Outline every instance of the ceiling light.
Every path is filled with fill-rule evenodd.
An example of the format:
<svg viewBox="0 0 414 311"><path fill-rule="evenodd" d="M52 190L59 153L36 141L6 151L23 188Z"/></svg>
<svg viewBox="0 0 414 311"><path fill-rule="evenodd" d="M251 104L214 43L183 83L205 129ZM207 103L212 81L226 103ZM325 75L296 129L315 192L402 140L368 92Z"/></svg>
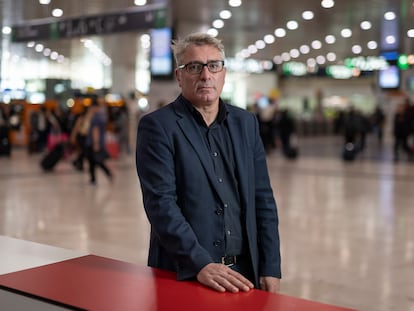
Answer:
<svg viewBox="0 0 414 311"><path fill-rule="evenodd" d="M58 8L54 9L53 8L52 15L52 16L57 17L61 17L63 14L63 10Z"/></svg>
<svg viewBox="0 0 414 311"><path fill-rule="evenodd" d="M262 40L257 40L255 44L255 45L257 48L258 49L264 49L266 47L266 43Z"/></svg>
<svg viewBox="0 0 414 311"><path fill-rule="evenodd" d="M231 18L232 14L229 10L224 10L220 12L219 16L223 19L227 19Z"/></svg>
<svg viewBox="0 0 414 311"><path fill-rule="evenodd" d="M47 5L50 4L51 0L39 0L39 4L43 5Z"/></svg>
<svg viewBox="0 0 414 311"><path fill-rule="evenodd" d="M12 30L11 27L7 26L5 26L2 28L2 32L4 35L8 35L11 34Z"/></svg>
<svg viewBox="0 0 414 311"><path fill-rule="evenodd" d="M322 43L318 40L314 40L311 44L312 48L315 49L321 49L322 45Z"/></svg>
<svg viewBox="0 0 414 311"><path fill-rule="evenodd" d="M43 51L43 55L47 57L50 56L51 52L52 52L50 48L45 48Z"/></svg>
<svg viewBox="0 0 414 311"><path fill-rule="evenodd" d="M253 54L257 53L257 49L255 45L250 45L248 48L249 53L252 54Z"/></svg>
<svg viewBox="0 0 414 311"><path fill-rule="evenodd" d="M218 30L214 28L210 28L207 32L208 34L214 37L217 37L218 35Z"/></svg>
<svg viewBox="0 0 414 311"><path fill-rule="evenodd" d="M411 29L407 31L407 36L411 38L414 38L414 29Z"/></svg>
<svg viewBox="0 0 414 311"><path fill-rule="evenodd" d="M229 2L228 2L231 7L237 7L241 6L242 2L241 0L229 0Z"/></svg>
<svg viewBox="0 0 414 311"><path fill-rule="evenodd" d="M301 55L300 54L299 50L295 49L290 50L290 53L289 53L292 58L297 58Z"/></svg>
<svg viewBox="0 0 414 311"><path fill-rule="evenodd" d="M212 24L214 28L220 29L224 27L224 21L220 19L215 19L217 20L214 20Z"/></svg>
<svg viewBox="0 0 414 311"><path fill-rule="evenodd" d="M359 45L356 45L352 46L352 52L355 54L360 54L362 51L362 47Z"/></svg>
<svg viewBox="0 0 414 311"><path fill-rule="evenodd" d="M336 40L335 36L331 35L327 35L325 38L325 42L328 44L332 44L336 42Z"/></svg>
<svg viewBox="0 0 414 311"><path fill-rule="evenodd" d="M375 41L370 41L367 43L367 47L372 50L376 49L378 46L377 42Z"/></svg>
<svg viewBox="0 0 414 311"><path fill-rule="evenodd" d="M286 25L289 30L294 30L298 28L298 22L291 20L293 21L288 21Z"/></svg>
<svg viewBox="0 0 414 311"><path fill-rule="evenodd" d="M320 55L321 56L317 56L316 59L317 64L322 65L326 63L326 58L324 56Z"/></svg>
<svg viewBox="0 0 414 311"><path fill-rule="evenodd" d="M361 29L366 30L367 30L371 29L372 25L371 22L367 21L362 21L360 25Z"/></svg>
<svg viewBox="0 0 414 311"><path fill-rule="evenodd" d="M266 35L264 36L264 40L267 44L271 44L275 42L275 37L271 34Z"/></svg>
<svg viewBox="0 0 414 311"><path fill-rule="evenodd" d="M283 61L285 61L285 62L290 60L291 58L290 54L286 52L283 52L281 56Z"/></svg>
<svg viewBox="0 0 414 311"><path fill-rule="evenodd" d="M300 52L303 54L308 54L310 51L310 47L307 45L302 45L300 48Z"/></svg>
<svg viewBox="0 0 414 311"><path fill-rule="evenodd" d="M387 11L384 15L384 17L385 19L391 21L389 20L394 20L396 18L396 14L394 12L390 11L388 13Z"/></svg>
<svg viewBox="0 0 414 311"><path fill-rule="evenodd" d="M333 0L322 0L321 5L324 8L332 8L335 4Z"/></svg>
<svg viewBox="0 0 414 311"><path fill-rule="evenodd" d="M134 3L136 6L143 6L147 4L147 1L145 0L135 0Z"/></svg>
<svg viewBox="0 0 414 311"><path fill-rule="evenodd" d="M44 48L45 47L41 44L36 44L35 49L36 52L42 52Z"/></svg>
<svg viewBox="0 0 414 311"><path fill-rule="evenodd" d="M326 57L328 61L333 62L335 61L337 56L336 55L335 53L331 52L329 53L328 53Z"/></svg>
<svg viewBox="0 0 414 311"><path fill-rule="evenodd" d="M303 19L308 20L310 20L314 18L314 13L311 11L304 11L302 14Z"/></svg>
<svg viewBox="0 0 414 311"><path fill-rule="evenodd" d="M346 28L342 30L341 29L341 33L342 37L347 38L351 37L352 35L352 31L350 29Z"/></svg>
<svg viewBox="0 0 414 311"><path fill-rule="evenodd" d="M283 28L277 28L274 32L275 36L278 37L285 37L286 35L286 30Z"/></svg>
<svg viewBox="0 0 414 311"><path fill-rule="evenodd" d="M394 44L396 42L396 38L392 35L390 35L386 37L385 40L387 44Z"/></svg>
<svg viewBox="0 0 414 311"><path fill-rule="evenodd" d="M60 55L56 52L54 51L50 54L50 58L53 60L57 60L59 56Z"/></svg>

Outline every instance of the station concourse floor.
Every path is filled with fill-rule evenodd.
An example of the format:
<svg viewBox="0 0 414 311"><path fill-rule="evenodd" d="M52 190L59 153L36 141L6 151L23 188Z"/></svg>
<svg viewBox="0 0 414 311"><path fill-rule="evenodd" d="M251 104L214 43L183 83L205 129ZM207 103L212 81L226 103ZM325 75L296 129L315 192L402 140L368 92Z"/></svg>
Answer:
<svg viewBox="0 0 414 311"><path fill-rule="evenodd" d="M402 158L397 164L392 161L389 141L380 149L370 137L367 149L352 164L341 160L341 137L300 138L300 156L295 160L285 159L277 148L268 154L269 172L279 211L283 278L281 285L281 293L297 297L368 311L414 311L414 163ZM78 172L73 168L69 157L59 163L53 172L44 173L39 165L42 154L30 155L22 148L14 148L10 158L0 157L0 234L17 238L90 253L145 265L148 247L149 227L143 208L138 178L136 174L134 153L107 161L116 178L112 184L100 170L97 175L97 186L90 185L87 172Z"/></svg>

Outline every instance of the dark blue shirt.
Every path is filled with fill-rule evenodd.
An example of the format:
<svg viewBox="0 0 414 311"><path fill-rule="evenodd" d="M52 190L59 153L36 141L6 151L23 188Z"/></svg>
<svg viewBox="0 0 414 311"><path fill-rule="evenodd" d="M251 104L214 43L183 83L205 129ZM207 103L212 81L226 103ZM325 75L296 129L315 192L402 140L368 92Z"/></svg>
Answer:
<svg viewBox="0 0 414 311"><path fill-rule="evenodd" d="M225 245L226 255L238 255L242 254L243 248L243 234L241 222L241 214L240 201L236 171L236 165L234 157L234 151L226 120L228 112L223 102L220 100L218 116L215 121L208 127L202 116L190 103L186 102L200 128L201 133L203 133L204 141L210 153L218 183L221 185L225 197L221 207L216 210L216 217L224 217L223 238Z"/></svg>

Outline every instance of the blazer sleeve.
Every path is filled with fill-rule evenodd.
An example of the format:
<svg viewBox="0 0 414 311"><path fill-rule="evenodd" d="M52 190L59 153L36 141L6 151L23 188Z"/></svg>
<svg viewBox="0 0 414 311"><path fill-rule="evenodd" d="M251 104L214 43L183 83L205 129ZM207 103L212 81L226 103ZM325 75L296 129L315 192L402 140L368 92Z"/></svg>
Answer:
<svg viewBox="0 0 414 311"><path fill-rule="evenodd" d="M141 119L138 127L137 144L136 164L142 192L145 211L151 225L152 235L155 236L156 241L175 263L178 279L186 279L194 277L204 266L213 261L209 253L200 245L192 228L184 216L180 208L177 204L174 149L172 136L173 128L172 121L167 121L163 118L158 118L150 114Z"/></svg>
<svg viewBox="0 0 414 311"><path fill-rule="evenodd" d="M256 217L259 258L259 276L271 276L281 278L281 267L280 244L278 225L279 224L277 207L270 181L266 160L266 156L260 136L259 137L258 123L256 118L255 123L255 130L251 133L255 133L254 144L254 162L255 196Z"/></svg>

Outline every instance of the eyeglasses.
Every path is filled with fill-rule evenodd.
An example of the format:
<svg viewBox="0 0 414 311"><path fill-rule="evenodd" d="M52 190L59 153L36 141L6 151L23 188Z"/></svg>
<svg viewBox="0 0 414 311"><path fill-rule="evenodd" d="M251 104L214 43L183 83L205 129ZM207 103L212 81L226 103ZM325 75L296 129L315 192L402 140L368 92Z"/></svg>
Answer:
<svg viewBox="0 0 414 311"><path fill-rule="evenodd" d="M208 68L209 72L214 73L216 73L222 71L224 67L224 61L222 60L215 60L213 61L209 61L206 63L196 62L192 62L182 65L178 66L179 69L185 69L188 73L193 74L200 74L205 66Z"/></svg>

